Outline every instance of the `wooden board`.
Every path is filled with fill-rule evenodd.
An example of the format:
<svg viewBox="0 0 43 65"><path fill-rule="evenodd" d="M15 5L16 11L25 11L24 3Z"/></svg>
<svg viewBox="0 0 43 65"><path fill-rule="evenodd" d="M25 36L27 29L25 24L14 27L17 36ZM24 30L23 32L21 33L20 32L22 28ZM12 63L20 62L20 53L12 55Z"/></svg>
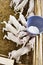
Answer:
<svg viewBox="0 0 43 65"><path fill-rule="evenodd" d="M36 56L35 57L35 59L35 60L34 59L34 58L33 59L34 60L32 61L35 61L35 64L36 65L42 65L42 34L41 34L37 36L36 37L36 41L35 45L36 43L35 47L37 48L34 49L35 55L33 57ZM42 9L41 4L41 0L35 0L35 15L43 17L42 16ZM34 65L34 62L33 62L33 64Z"/></svg>
<svg viewBox="0 0 43 65"><path fill-rule="evenodd" d="M0 57L0 64L6 65L10 65L8 64L13 65L14 64L14 60L13 60L6 58Z"/></svg>

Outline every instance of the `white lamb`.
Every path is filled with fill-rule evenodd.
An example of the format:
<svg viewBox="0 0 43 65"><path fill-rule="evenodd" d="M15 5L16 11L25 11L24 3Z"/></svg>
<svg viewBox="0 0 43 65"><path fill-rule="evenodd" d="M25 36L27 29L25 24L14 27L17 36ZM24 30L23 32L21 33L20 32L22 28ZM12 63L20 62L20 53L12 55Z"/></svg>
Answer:
<svg viewBox="0 0 43 65"><path fill-rule="evenodd" d="M24 8L28 1L29 0L24 0L16 7L14 7L14 11L18 11L21 10L21 14L23 12L23 8Z"/></svg>
<svg viewBox="0 0 43 65"><path fill-rule="evenodd" d="M19 38L21 38L27 35L29 35L27 34L29 33L23 31L19 32L18 37Z"/></svg>
<svg viewBox="0 0 43 65"><path fill-rule="evenodd" d="M18 31L18 32L26 29L25 27L20 24L14 16L10 15L9 21L8 22L9 24L13 24L16 28Z"/></svg>
<svg viewBox="0 0 43 65"><path fill-rule="evenodd" d="M29 16L26 16L27 19L32 16L34 16L34 14L35 13L31 12L27 15Z"/></svg>
<svg viewBox="0 0 43 65"><path fill-rule="evenodd" d="M20 40L24 43L22 44L26 44L28 41L30 37L31 36L26 36L25 38L24 36L22 40Z"/></svg>
<svg viewBox="0 0 43 65"><path fill-rule="evenodd" d="M26 46L25 45L25 43L21 42L19 38L13 35L12 33L8 32L7 31L7 35L6 35L2 38L5 39L5 38L14 42L16 42L17 46L20 45L24 44L23 45L22 47Z"/></svg>
<svg viewBox="0 0 43 65"><path fill-rule="evenodd" d="M8 54L10 59L14 58L15 60L16 58L16 62L19 63L20 56L21 56L28 53L29 51L30 53L31 48L28 46L21 48L17 50L13 50L12 52L8 52L10 53Z"/></svg>
<svg viewBox="0 0 43 65"><path fill-rule="evenodd" d="M28 14L34 11L34 0L30 0L29 4L29 8L27 12L26 16L30 15Z"/></svg>
<svg viewBox="0 0 43 65"><path fill-rule="evenodd" d="M32 38L29 42L28 44L27 42L27 46L30 45L33 50L34 50L35 38L36 37Z"/></svg>
<svg viewBox="0 0 43 65"><path fill-rule="evenodd" d="M10 24L4 21L1 23L5 23L5 28L3 28L3 32L5 29L5 31L9 31L14 34L17 35L17 30Z"/></svg>
<svg viewBox="0 0 43 65"><path fill-rule="evenodd" d="M21 25L18 21L14 16L10 15L9 21L8 22L9 24L13 24L16 28L18 30Z"/></svg>
<svg viewBox="0 0 43 65"><path fill-rule="evenodd" d="M27 23L25 18L23 14L21 13L20 13L18 21L19 21L23 24L22 25L26 26Z"/></svg>
<svg viewBox="0 0 43 65"><path fill-rule="evenodd" d="M10 6L12 9L12 7L15 3L15 6L19 6L17 5L19 4L21 0L11 0Z"/></svg>

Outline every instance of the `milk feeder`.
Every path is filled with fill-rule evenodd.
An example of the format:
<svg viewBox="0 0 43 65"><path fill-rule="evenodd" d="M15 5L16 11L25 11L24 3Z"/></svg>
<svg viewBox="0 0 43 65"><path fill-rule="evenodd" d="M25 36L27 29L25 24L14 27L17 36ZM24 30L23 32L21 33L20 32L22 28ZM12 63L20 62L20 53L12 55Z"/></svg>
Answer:
<svg viewBox="0 0 43 65"><path fill-rule="evenodd" d="M35 41L34 48L33 61L33 65L42 65L42 39L43 27L43 18L39 16L31 16L31 17L27 19L27 31L31 34L29 35L35 36Z"/></svg>

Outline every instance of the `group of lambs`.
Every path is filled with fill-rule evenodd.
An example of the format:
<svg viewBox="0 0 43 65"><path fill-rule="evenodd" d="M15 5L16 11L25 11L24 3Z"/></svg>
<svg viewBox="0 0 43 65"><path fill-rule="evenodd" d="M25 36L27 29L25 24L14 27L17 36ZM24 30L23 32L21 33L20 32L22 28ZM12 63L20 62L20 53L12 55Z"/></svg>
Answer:
<svg viewBox="0 0 43 65"><path fill-rule="evenodd" d="M23 13L22 15L25 5L27 4L28 0L11 0L10 6L11 8L14 7L14 10L17 14L19 11L19 16L18 21L14 16L10 15L8 22L5 21L1 22L5 24L5 29L3 26L3 32L6 31L7 33L7 35L4 35L3 39L5 39L5 38L12 41L13 43L14 41L14 45L16 42L16 46L21 45L23 46L19 49L18 50L14 50L8 53L10 59L14 58L15 59L17 63L22 63L20 62L19 61L21 56L25 54L29 54L27 53L31 51L31 47L33 49L34 48L35 38L35 37L30 38L32 37L30 37L28 32L25 30L27 29L26 25L27 23L25 17L27 18L31 16L34 16L34 11L33 13L34 9L34 0L30 0L29 2L29 6L26 16L24 17Z"/></svg>

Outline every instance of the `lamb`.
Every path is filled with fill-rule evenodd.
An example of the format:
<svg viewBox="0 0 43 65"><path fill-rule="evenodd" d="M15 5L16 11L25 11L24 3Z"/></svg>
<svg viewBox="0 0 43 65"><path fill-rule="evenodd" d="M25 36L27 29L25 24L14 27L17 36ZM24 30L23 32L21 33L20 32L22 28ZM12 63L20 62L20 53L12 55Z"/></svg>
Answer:
<svg viewBox="0 0 43 65"><path fill-rule="evenodd" d="M34 0L30 0L30 2L28 12L32 12L34 9Z"/></svg>
<svg viewBox="0 0 43 65"><path fill-rule="evenodd" d="M22 44L26 44L30 38L29 34L28 36L22 38L24 39L20 40L24 43Z"/></svg>
<svg viewBox="0 0 43 65"><path fill-rule="evenodd" d="M33 38L29 41L29 45L30 44L32 49L34 49L35 39L35 37Z"/></svg>
<svg viewBox="0 0 43 65"><path fill-rule="evenodd" d="M22 25L26 26L27 23L25 18L23 14L20 12L20 13L18 21L19 21L23 24Z"/></svg>
<svg viewBox="0 0 43 65"><path fill-rule="evenodd" d="M29 8L27 12L26 17L30 14L29 13L33 12L34 10L34 0L30 0L29 4Z"/></svg>
<svg viewBox="0 0 43 65"><path fill-rule="evenodd" d="M18 31L18 32L26 29L25 27L20 24L14 16L10 15L9 21L8 22L9 24L13 24L16 28Z"/></svg>
<svg viewBox="0 0 43 65"><path fill-rule="evenodd" d="M17 5L19 4L21 0L11 0L10 6L12 9L12 7L15 3L15 6L19 6Z"/></svg>
<svg viewBox="0 0 43 65"><path fill-rule="evenodd" d="M29 44L28 42L26 46L30 45L33 50L34 50L35 38L34 36L29 42Z"/></svg>
<svg viewBox="0 0 43 65"><path fill-rule="evenodd" d="M28 33L24 31L21 31L20 33L19 31L18 38L22 38L27 35L28 35Z"/></svg>
<svg viewBox="0 0 43 65"><path fill-rule="evenodd" d="M25 45L25 43L23 44L18 37L14 36L12 33L8 32L7 31L7 35L6 35L2 38L5 39L5 38L14 42L16 42L17 46L20 45L24 44L23 45L22 47L26 46Z"/></svg>
<svg viewBox="0 0 43 65"><path fill-rule="evenodd" d="M19 27L19 29L17 33L19 33L21 31L26 31L24 30L28 29L23 26Z"/></svg>
<svg viewBox="0 0 43 65"><path fill-rule="evenodd" d="M15 60L16 58L16 62L19 63L20 56L21 56L28 53L29 51L30 53L31 48L28 46L21 48L17 50L13 50L13 51L8 53L10 59L14 58Z"/></svg>
<svg viewBox="0 0 43 65"><path fill-rule="evenodd" d="M18 30L21 25L18 21L14 16L10 15L9 21L8 22L9 24L13 24L16 28Z"/></svg>
<svg viewBox="0 0 43 65"><path fill-rule="evenodd" d="M32 12L27 15L29 16L25 16L27 19L32 16L34 16L34 13Z"/></svg>
<svg viewBox="0 0 43 65"><path fill-rule="evenodd" d="M1 23L5 23L5 28L3 28L3 32L5 29L5 31L9 31L15 35L17 35L17 31L13 26L8 23L4 21Z"/></svg>
<svg viewBox="0 0 43 65"><path fill-rule="evenodd" d="M16 7L14 7L14 11L18 11L21 10L21 14L23 12L23 8L24 8L28 1L29 0L24 0Z"/></svg>

